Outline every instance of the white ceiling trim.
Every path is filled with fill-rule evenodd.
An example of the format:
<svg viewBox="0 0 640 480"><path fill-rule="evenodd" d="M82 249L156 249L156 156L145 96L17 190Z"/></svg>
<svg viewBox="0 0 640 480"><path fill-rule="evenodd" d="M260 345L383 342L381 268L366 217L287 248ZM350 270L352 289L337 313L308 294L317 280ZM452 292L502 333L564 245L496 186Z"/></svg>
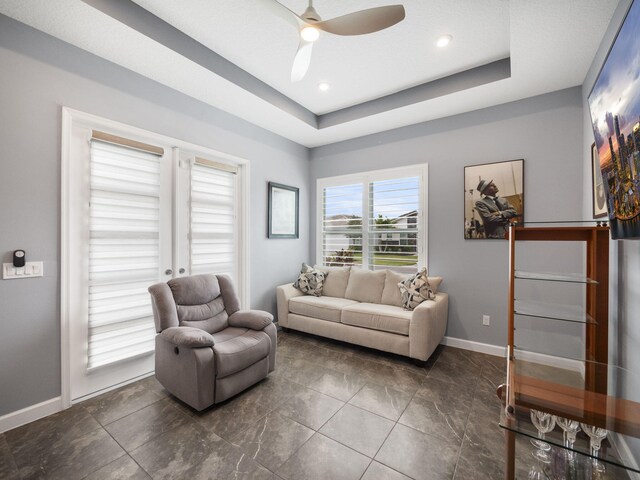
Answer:
<svg viewBox="0 0 640 480"><path fill-rule="evenodd" d="M319 129L206 68L79 0L57 0L54 8L49 0L0 0L0 12L26 24L204 102L308 147L315 147L508 102L581 84L615 8L618 0L569 0L565 2L546 0L513 0L510 4L511 78L490 83Z"/></svg>

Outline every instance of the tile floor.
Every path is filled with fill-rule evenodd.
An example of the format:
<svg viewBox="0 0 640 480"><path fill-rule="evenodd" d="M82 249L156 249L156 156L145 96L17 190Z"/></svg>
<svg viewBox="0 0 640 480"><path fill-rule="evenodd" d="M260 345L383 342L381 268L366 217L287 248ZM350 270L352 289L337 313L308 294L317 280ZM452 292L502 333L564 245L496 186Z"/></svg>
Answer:
<svg viewBox="0 0 640 480"><path fill-rule="evenodd" d="M87 401L59 413L0 435L0 478L5 479L85 479L141 478L335 480L471 479L492 480L503 478L503 433L497 425L500 405L494 393L503 376L504 362L501 358L440 346L424 368L417 367L409 359L293 332L279 334L277 370L266 379L232 400L198 413L171 396L151 377ZM526 478L526 465L521 467L520 478Z"/></svg>

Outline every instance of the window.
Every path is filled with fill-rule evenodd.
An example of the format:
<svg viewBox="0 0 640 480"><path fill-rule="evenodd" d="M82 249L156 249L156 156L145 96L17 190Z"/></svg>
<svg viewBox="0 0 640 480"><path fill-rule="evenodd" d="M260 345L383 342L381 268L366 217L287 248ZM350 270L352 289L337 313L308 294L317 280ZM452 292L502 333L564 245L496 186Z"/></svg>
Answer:
<svg viewBox="0 0 640 480"><path fill-rule="evenodd" d="M318 227L317 256L319 263L330 266L358 265L371 270L390 269L401 272L416 272L419 266L426 266L426 233L427 165L420 165L410 167L369 172L360 174L318 179Z"/></svg>
<svg viewBox="0 0 640 480"><path fill-rule="evenodd" d="M148 286L184 275L206 273L227 274L234 280L242 305L247 307L248 249L246 236L248 180L248 165L246 161L174 139L63 108L62 241L62 298L61 317L63 361L63 404L67 406L74 401L153 372L153 355L156 334Z"/></svg>

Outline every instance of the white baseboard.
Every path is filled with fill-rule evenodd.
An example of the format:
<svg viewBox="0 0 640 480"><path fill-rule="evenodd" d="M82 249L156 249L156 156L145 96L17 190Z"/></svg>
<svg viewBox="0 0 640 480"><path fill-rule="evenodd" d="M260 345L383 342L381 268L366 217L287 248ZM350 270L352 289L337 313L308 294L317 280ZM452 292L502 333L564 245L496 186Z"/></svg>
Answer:
<svg viewBox="0 0 640 480"><path fill-rule="evenodd" d="M519 354L520 359L533 362L544 365L551 366L578 372L584 377L584 362L578 360L548 355L534 352L520 351ZM506 347L499 346L445 336L440 344L453 347L501 357L506 357Z"/></svg>
<svg viewBox="0 0 640 480"><path fill-rule="evenodd" d="M450 337L445 336L440 344L444 345L467 350L502 357L506 357L506 347L502 347L478 342Z"/></svg>
<svg viewBox="0 0 640 480"><path fill-rule="evenodd" d="M62 401L60 396L52 399L39 403L5 415L0 417L0 434L26 424L58 412L62 410Z"/></svg>

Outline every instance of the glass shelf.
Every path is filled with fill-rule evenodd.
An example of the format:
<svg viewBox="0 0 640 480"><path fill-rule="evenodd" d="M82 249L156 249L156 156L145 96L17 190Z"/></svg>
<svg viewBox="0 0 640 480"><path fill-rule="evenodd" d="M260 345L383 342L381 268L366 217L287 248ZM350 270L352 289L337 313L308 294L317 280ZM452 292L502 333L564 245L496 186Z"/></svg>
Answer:
<svg viewBox="0 0 640 480"><path fill-rule="evenodd" d="M569 369L564 358L549 362L549 357L545 356L545 363L540 363L540 355L515 349L512 358L508 360L508 376L506 388L502 388L502 399L512 408L501 410L500 427L526 437L537 438L538 433L530 418L530 410L536 410L606 429L608 434L598 455L598 460L640 473L638 459L630 458L632 454L629 450L623 456L615 446L633 443L640 435L640 375L616 366L593 362L575 360ZM572 450L583 456L592 458L587 435L580 431ZM545 438L545 442L561 449L569 449L564 445L560 426L556 426Z"/></svg>
<svg viewBox="0 0 640 480"><path fill-rule="evenodd" d="M515 278L531 280L551 281L560 282L575 283L592 284L597 285L598 282L579 274L561 274L546 272L530 272L515 270Z"/></svg>
<svg viewBox="0 0 640 480"><path fill-rule="evenodd" d="M591 324L598 324L595 320L585 312L584 307L580 306L531 301L527 300L514 300L514 314L519 315L532 317L545 318L576 323Z"/></svg>

